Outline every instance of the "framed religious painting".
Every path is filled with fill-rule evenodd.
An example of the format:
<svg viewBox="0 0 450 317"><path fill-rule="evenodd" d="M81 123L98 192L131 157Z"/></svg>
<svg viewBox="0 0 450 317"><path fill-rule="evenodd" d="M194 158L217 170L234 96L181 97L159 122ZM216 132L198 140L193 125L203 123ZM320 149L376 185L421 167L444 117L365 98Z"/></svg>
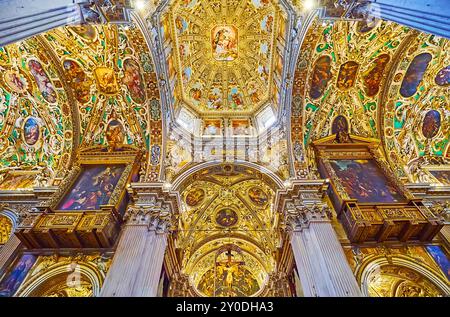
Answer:
<svg viewBox="0 0 450 317"><path fill-rule="evenodd" d="M113 204L112 194L116 190L119 181L123 176L126 166L123 164L99 165L94 164L90 165L82 165L81 172L68 192L60 202L56 208L58 210L68 211L83 210L100 210L102 205L109 205Z"/></svg>
<svg viewBox="0 0 450 317"><path fill-rule="evenodd" d="M450 188L450 165L431 165L423 167L423 170L428 174L429 178L433 183L433 185L444 186L449 186Z"/></svg>
<svg viewBox="0 0 450 317"><path fill-rule="evenodd" d="M125 208L122 203L122 200L127 199L126 190L126 185L130 183L138 180L138 172L139 164L136 159L139 155L125 146L118 151L114 152L97 152L81 155L79 164L73 168L70 174L62 185L60 191L52 204L51 209L58 212L89 212L105 210L112 210L122 217Z"/></svg>
<svg viewBox="0 0 450 317"><path fill-rule="evenodd" d="M393 183L383 172L375 159L330 159L328 164L330 165L335 176L334 178L335 182L339 182L339 186L343 189L350 199L354 199L361 203L387 203L391 204L405 201L404 197L399 191Z"/></svg>
<svg viewBox="0 0 450 317"><path fill-rule="evenodd" d="M381 241L400 240L400 241L413 240L427 241L433 238L442 227L442 222L424 205L420 199L415 198L401 182L395 178L389 167L377 149L380 145L378 140L351 135L344 139L339 139L337 133L313 142L319 170L321 177L329 180L328 195L332 203L337 216L343 225L351 242Z"/></svg>
<svg viewBox="0 0 450 317"><path fill-rule="evenodd" d="M120 231L120 227L129 201L127 185L139 180L139 170L142 159L142 152L137 148L124 144L117 151L108 146L95 146L84 149L78 153L75 165L58 187L58 189L49 199L38 206L35 213L28 220L21 223L17 230L17 236L29 248L78 248L82 247L97 248L108 248L113 246Z"/></svg>

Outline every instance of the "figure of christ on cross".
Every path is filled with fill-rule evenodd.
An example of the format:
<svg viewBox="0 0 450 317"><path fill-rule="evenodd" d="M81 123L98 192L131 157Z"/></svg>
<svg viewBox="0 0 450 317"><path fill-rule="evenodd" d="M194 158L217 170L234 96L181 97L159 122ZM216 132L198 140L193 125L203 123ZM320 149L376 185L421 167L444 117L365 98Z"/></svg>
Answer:
<svg viewBox="0 0 450 317"><path fill-rule="evenodd" d="M227 260L218 262L216 262L216 268L220 277L221 275L222 277L223 273L226 273L225 282L225 284L228 290L228 296L231 297L233 296L233 292L232 289L234 276L238 273L239 269L239 267L245 264L245 262L243 261L233 261L232 256L233 258L233 255L230 248L226 253L227 257Z"/></svg>

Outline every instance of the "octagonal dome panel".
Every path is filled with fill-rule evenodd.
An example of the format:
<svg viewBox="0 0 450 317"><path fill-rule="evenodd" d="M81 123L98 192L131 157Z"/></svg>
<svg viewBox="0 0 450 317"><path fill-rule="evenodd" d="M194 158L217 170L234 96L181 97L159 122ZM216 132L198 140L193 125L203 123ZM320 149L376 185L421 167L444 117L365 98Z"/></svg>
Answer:
<svg viewBox="0 0 450 317"><path fill-rule="evenodd" d="M250 0L246 1L228 0L200 0L184 1L180 0L174 2L162 19L162 23L165 40L170 42L171 50L168 60L169 71L176 78L175 97L177 103L186 105L201 115L227 114L232 115L251 115L271 98L274 90L273 85L274 47L278 36L284 36L285 22L279 8L269 0Z"/></svg>

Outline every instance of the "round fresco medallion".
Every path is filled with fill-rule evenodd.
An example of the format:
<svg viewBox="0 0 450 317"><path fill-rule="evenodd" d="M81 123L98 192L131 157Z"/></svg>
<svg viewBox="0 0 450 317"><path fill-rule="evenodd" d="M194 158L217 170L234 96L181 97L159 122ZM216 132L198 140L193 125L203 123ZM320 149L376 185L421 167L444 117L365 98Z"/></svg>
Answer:
<svg viewBox="0 0 450 317"><path fill-rule="evenodd" d="M107 141L110 146L115 147L119 146L124 143L125 138L124 129L122 123L119 121L114 119L109 122L109 123L106 130L106 137Z"/></svg>
<svg viewBox="0 0 450 317"><path fill-rule="evenodd" d="M261 188L257 187L253 187L249 189L248 194L248 195L250 199L254 204L262 206L266 204L268 201L268 196Z"/></svg>
<svg viewBox="0 0 450 317"><path fill-rule="evenodd" d="M10 70L9 70L5 72L4 76L4 80L8 87L12 89L14 92L21 93L25 93L28 88L28 83L25 77L21 74L17 72Z"/></svg>
<svg viewBox="0 0 450 317"><path fill-rule="evenodd" d="M194 188L196 189L191 190L186 196L185 200L188 205L192 207L196 206L203 200L205 196L205 192L203 189L199 188Z"/></svg>
<svg viewBox="0 0 450 317"><path fill-rule="evenodd" d="M441 116L439 112L435 110L431 110L426 113L426 114L423 121L422 130L423 135L427 138L430 139L436 136L439 131L441 124Z"/></svg>
<svg viewBox="0 0 450 317"><path fill-rule="evenodd" d="M23 128L23 136L26 143L27 144L31 146L32 145L37 144L35 143L39 140L40 134L40 127L38 121L38 119L34 117L30 117L25 120L25 122Z"/></svg>
<svg viewBox="0 0 450 317"><path fill-rule="evenodd" d="M227 208L226 208L219 211L216 216L216 222L220 225L224 227L230 227L236 224L238 220L238 218L237 214L234 210Z"/></svg>

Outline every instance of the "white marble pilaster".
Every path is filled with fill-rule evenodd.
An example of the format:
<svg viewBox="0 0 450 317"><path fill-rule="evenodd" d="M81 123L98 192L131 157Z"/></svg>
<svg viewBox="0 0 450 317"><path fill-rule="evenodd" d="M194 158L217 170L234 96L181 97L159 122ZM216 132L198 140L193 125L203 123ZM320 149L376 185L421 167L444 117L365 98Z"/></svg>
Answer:
<svg viewBox="0 0 450 317"><path fill-rule="evenodd" d="M128 215L129 219L121 234L111 267L107 274L104 284L100 293L100 297L156 297L167 243L168 226L170 219L170 215L168 211L157 207L145 208L147 207L133 207L128 209Z"/></svg>
<svg viewBox="0 0 450 317"><path fill-rule="evenodd" d="M291 237L291 243L304 295L307 297L325 297L329 296L342 297L353 296L363 296L351 269L346 259L343 249L325 212L325 207L319 207L316 205L309 208L291 205L288 211L292 230Z"/></svg>

